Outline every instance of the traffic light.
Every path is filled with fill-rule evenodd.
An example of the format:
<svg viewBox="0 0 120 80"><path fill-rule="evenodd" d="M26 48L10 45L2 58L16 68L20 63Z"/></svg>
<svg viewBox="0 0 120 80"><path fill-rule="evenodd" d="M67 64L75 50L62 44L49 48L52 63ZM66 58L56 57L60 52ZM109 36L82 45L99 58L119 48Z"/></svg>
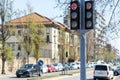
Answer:
<svg viewBox="0 0 120 80"><path fill-rule="evenodd" d="M94 5L94 1L85 1L85 29L93 29L93 25L94 27L93 22L93 13L94 7L93 9Z"/></svg>
<svg viewBox="0 0 120 80"><path fill-rule="evenodd" d="M80 28L79 24L80 26L80 14L79 1L75 0L77 1L71 1L70 4L70 26L72 30L76 30Z"/></svg>

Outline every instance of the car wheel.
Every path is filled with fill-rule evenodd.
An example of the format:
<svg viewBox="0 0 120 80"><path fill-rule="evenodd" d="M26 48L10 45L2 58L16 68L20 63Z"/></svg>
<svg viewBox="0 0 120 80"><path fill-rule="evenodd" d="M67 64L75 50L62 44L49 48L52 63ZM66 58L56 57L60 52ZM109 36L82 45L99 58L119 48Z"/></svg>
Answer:
<svg viewBox="0 0 120 80"><path fill-rule="evenodd" d="M41 76L41 72L38 72L38 76Z"/></svg>
<svg viewBox="0 0 120 80"><path fill-rule="evenodd" d="M33 73L31 72L29 72L29 77L32 77L33 75Z"/></svg>
<svg viewBox="0 0 120 80"><path fill-rule="evenodd" d="M118 72L114 72L114 75L117 76L118 74Z"/></svg>
<svg viewBox="0 0 120 80"><path fill-rule="evenodd" d="M22 76L21 75L17 75L18 78Z"/></svg>
<svg viewBox="0 0 120 80"><path fill-rule="evenodd" d="M111 80L113 80L115 78L112 76Z"/></svg>
<svg viewBox="0 0 120 80"><path fill-rule="evenodd" d="M109 79L109 80L113 80L111 79L113 78Z"/></svg>
<svg viewBox="0 0 120 80"><path fill-rule="evenodd" d="M96 80L95 76L93 80Z"/></svg>
<svg viewBox="0 0 120 80"><path fill-rule="evenodd" d="M52 71L53 70L48 71L51 73Z"/></svg>

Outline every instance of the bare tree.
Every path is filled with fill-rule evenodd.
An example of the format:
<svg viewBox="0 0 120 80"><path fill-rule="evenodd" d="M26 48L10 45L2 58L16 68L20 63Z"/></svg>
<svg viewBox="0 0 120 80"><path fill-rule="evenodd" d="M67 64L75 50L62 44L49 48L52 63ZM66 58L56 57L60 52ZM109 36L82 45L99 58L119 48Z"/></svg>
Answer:
<svg viewBox="0 0 120 80"><path fill-rule="evenodd" d="M2 70L1 74L5 74L5 62L7 58L7 53L5 49L6 40L10 37L10 29L7 27L11 25L8 25L8 23L4 23L9 20L10 20L12 16L14 13L12 5L13 5L13 1L11 0L0 0L0 13L1 27L1 33L0 38L2 42L2 54L1 52L2 60Z"/></svg>
<svg viewBox="0 0 120 80"><path fill-rule="evenodd" d="M92 30L88 32L86 37L87 39L87 45L86 43L87 49L86 47L87 51L87 63L89 61L93 61L94 59L93 55L94 57L94 47L95 43L94 36L94 31Z"/></svg>
<svg viewBox="0 0 120 80"><path fill-rule="evenodd" d="M106 34L104 37L105 37L106 40L107 38L107 42L115 39L120 38L120 26L119 28L120 22L120 17L119 19L120 15L119 12L120 14L120 8L119 3L120 5L120 0L94 0L95 4L95 9L101 16L102 14L102 17L106 20L105 24L106 22L106 25L104 29L104 30ZM65 13L69 11L69 7L70 3L72 0L56 0L56 7L60 7L59 8L64 10L63 14L65 14L62 16L67 16L65 15L69 13ZM88 47L88 56L91 56L91 54L89 54L89 50L90 48L88 44L87 49ZM89 42L87 39L88 43L89 44Z"/></svg>

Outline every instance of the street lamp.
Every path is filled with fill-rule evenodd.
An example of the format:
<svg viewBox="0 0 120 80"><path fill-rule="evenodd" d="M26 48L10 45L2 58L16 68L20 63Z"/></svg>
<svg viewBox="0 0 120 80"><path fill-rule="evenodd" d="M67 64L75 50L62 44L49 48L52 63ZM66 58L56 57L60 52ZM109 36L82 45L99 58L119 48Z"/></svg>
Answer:
<svg viewBox="0 0 120 80"><path fill-rule="evenodd" d="M18 62L17 61L18 65L18 69L19 67L19 61L20 53L18 52L16 56L16 58Z"/></svg>

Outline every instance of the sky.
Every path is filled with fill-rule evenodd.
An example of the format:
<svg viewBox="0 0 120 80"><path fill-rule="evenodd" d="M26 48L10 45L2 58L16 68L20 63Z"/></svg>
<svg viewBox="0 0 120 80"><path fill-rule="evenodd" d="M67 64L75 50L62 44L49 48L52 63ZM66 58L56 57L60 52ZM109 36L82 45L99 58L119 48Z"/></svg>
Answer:
<svg viewBox="0 0 120 80"><path fill-rule="evenodd" d="M60 18L55 18L57 16L62 15L63 11L57 8L55 8L56 4L56 1L55 3L56 0L47 0L49 1L43 0L14 0L14 8L16 9L23 10L27 10L27 4L30 3L30 4L33 8L33 12L36 12L43 16L45 16L51 19L53 19L54 17L57 22L58 21L62 23L63 23L63 18L62 17Z"/></svg>

